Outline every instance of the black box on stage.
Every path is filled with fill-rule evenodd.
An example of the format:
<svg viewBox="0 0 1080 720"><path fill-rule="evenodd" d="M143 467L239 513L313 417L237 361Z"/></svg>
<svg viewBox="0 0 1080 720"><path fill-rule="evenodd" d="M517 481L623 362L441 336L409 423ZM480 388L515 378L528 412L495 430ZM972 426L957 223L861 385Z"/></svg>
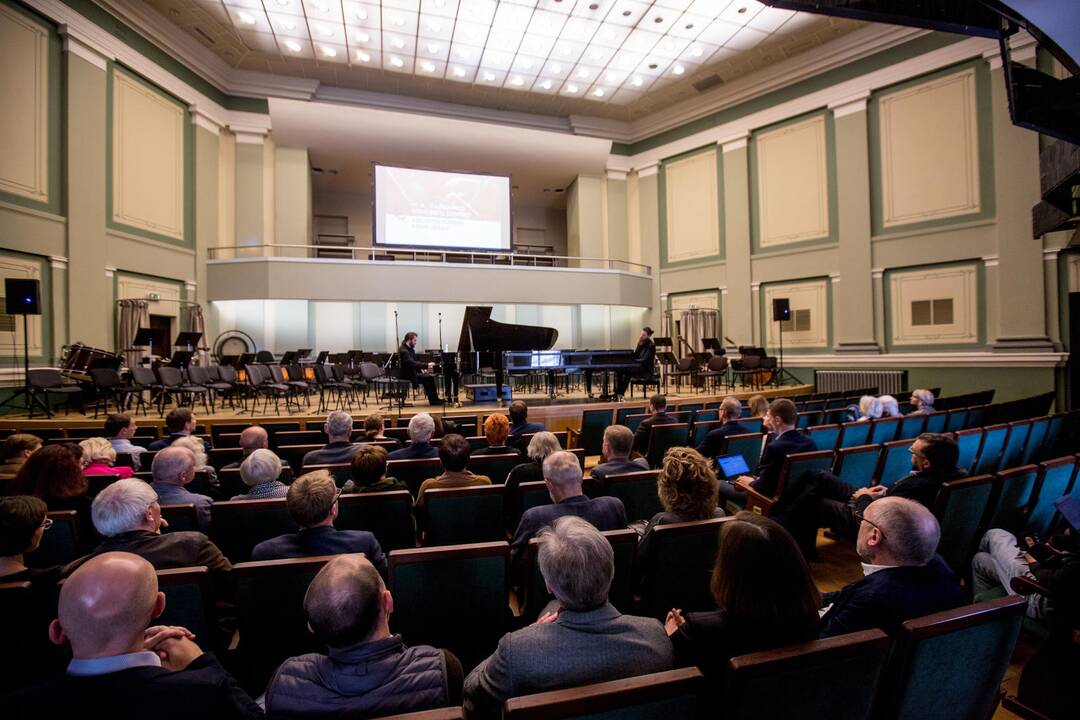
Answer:
<svg viewBox="0 0 1080 720"><path fill-rule="evenodd" d="M41 315L41 305L40 280L33 279L5 278L5 312L10 315Z"/></svg>
<svg viewBox="0 0 1080 720"><path fill-rule="evenodd" d="M775 298L772 300L773 316L773 321L785 321L790 320L790 304L788 298Z"/></svg>
<svg viewBox="0 0 1080 720"><path fill-rule="evenodd" d="M465 386L466 395L475 402L497 402L496 387L494 384L472 384ZM503 385L502 390L503 400L508 402L512 400L512 388L508 385Z"/></svg>

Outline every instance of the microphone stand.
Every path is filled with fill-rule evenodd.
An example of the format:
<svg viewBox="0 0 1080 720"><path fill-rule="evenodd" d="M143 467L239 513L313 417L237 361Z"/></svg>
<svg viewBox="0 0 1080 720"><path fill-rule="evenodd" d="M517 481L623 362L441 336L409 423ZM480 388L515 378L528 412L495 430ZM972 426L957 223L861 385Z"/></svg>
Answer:
<svg viewBox="0 0 1080 720"><path fill-rule="evenodd" d="M444 401L441 406L441 415L445 418L447 404L449 404L449 387L450 383L447 374L447 369L445 364L446 360L443 351L442 318L442 312L437 313L438 321L438 328L439 342L438 346L440 365L442 372L444 384L443 393Z"/></svg>

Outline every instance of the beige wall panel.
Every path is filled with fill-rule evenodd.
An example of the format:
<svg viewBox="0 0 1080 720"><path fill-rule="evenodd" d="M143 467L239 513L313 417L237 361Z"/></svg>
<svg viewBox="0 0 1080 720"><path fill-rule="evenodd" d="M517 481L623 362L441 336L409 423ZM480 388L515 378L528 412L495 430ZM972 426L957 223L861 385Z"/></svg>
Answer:
<svg viewBox="0 0 1080 720"><path fill-rule="evenodd" d="M641 227L639 212L639 179L637 173L631 173L627 178L627 228L628 260L631 262L642 263L642 250Z"/></svg>
<svg viewBox="0 0 1080 720"><path fill-rule="evenodd" d="M820 238L829 235L829 215L825 117L820 115L807 120L758 134L755 139L757 155L760 245L766 247Z"/></svg>
<svg viewBox="0 0 1080 720"><path fill-rule="evenodd" d="M0 235L3 239L3 246L7 249L37 255L51 255L66 256L66 224L63 218L12 205L0 204Z"/></svg>
<svg viewBox="0 0 1080 720"><path fill-rule="evenodd" d="M883 226L888 227L977 212L980 208L978 137L974 67L970 69L884 96L880 100L880 143Z"/></svg>
<svg viewBox="0 0 1080 720"><path fill-rule="evenodd" d="M145 278L117 273L117 299L137 299L146 298L149 293L157 293L162 300L148 302L150 314L179 318L179 302L168 302L180 300L180 286L175 283L160 282Z"/></svg>
<svg viewBox="0 0 1080 720"><path fill-rule="evenodd" d="M676 262L717 255L719 251L719 219L716 152L714 150L696 154L686 158L665 164L667 240L667 262Z"/></svg>
<svg viewBox="0 0 1080 720"><path fill-rule="evenodd" d="M3 280L7 278L28 279L41 279L40 265L36 262L29 261L9 256L0 255L0 308L3 308L4 290ZM24 350L23 323L21 317L15 316L15 330L11 332L0 331L0 356L9 357L15 356L22 357ZM38 356L43 354L41 316L28 316L27 333L29 337L29 355ZM43 294L42 301L46 300Z"/></svg>
<svg viewBox="0 0 1080 720"><path fill-rule="evenodd" d="M236 154L235 135L223 129L219 134L218 153L218 185L219 189L217 245L221 247L236 246Z"/></svg>
<svg viewBox="0 0 1080 720"><path fill-rule="evenodd" d="M0 190L42 202L48 202L48 29L5 6L0 4L0 99L0 135L4 140L0 160Z"/></svg>
<svg viewBox="0 0 1080 720"><path fill-rule="evenodd" d="M184 149L185 114L183 108L122 72L113 71L113 221L179 239L184 237Z"/></svg>
<svg viewBox="0 0 1080 720"><path fill-rule="evenodd" d="M893 345L912 345L973 343L978 341L977 267L973 265L938 268L929 268L889 274L890 293L891 341ZM914 324L912 302L952 299L951 315L952 323Z"/></svg>
<svg viewBox="0 0 1080 720"><path fill-rule="evenodd" d="M1076 292L1080 291L1080 255L1074 254L1067 255L1068 261L1068 292Z"/></svg>
<svg viewBox="0 0 1080 720"><path fill-rule="evenodd" d="M307 148L296 148L276 147L274 161L274 182L275 200L271 205L275 215L274 226L277 244L287 244L306 245L311 243L310 223L311 213L310 173Z"/></svg>
<svg viewBox="0 0 1080 720"><path fill-rule="evenodd" d="M765 346L772 348L780 346L779 323L771 321L771 307L774 298L789 298L792 319L796 318L796 312L810 310L810 329L799 331L784 331L783 343L785 347L826 347L828 343L828 330L829 324L826 279L804 282L765 286L763 312L767 320Z"/></svg>
<svg viewBox="0 0 1080 720"><path fill-rule="evenodd" d="M709 309L715 309L719 307L719 295L718 291L709 291L705 292L688 294L682 294L669 296L671 310L676 311L694 308Z"/></svg>

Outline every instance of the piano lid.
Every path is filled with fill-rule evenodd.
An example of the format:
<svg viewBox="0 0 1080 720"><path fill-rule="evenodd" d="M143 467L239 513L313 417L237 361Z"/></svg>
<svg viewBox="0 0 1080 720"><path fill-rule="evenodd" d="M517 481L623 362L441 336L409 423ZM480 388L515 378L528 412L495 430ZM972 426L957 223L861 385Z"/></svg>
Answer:
<svg viewBox="0 0 1080 720"><path fill-rule="evenodd" d="M458 352L515 351L546 350L553 347L558 338L558 331L554 328L503 323L491 320L492 306L467 306L465 312L458 348Z"/></svg>

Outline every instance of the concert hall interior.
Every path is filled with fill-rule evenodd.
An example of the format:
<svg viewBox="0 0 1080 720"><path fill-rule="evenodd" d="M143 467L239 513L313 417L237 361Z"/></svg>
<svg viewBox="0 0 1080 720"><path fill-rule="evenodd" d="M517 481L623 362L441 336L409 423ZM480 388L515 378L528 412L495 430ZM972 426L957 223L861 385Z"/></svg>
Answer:
<svg viewBox="0 0 1080 720"><path fill-rule="evenodd" d="M73 444L121 410L163 439L170 410L192 407L214 466L245 425L266 425L291 481L305 466L275 432L297 432L297 447L324 443L327 414L347 410L358 425L377 412L394 441L409 442L409 420L420 412L457 420L475 449L489 444L484 421L524 399L529 419L579 455L586 477L600 463L604 427L645 423L642 472L658 472L665 462L657 428L683 428L669 447L706 447L705 433L722 425L725 397L794 400L797 424L838 476L860 421L885 429L859 437L879 455L856 487L881 487L897 462L907 474L919 432L980 436L978 450L1001 441L1000 458L970 457L970 475L986 476L984 504L964 541L963 588L972 601L971 559L1016 466L1032 467L1023 514L1050 512L1044 530L1062 530L1066 516L1044 508L1052 465L1080 448L1080 265L1080 5L1029 0L926 3L853 0L0 0L0 437L37 433L48 444ZM1042 646L1027 621L987 700L962 700L996 718L1055 716L1019 681L1026 659ZM864 577L855 545L816 525L818 554L809 568L823 593ZM769 516L784 487L760 503L720 477L720 508ZM773 415L753 425L747 473L769 457ZM859 404L893 395L904 418L893 424ZM875 717L905 689L888 687L872 699ZM649 419L652 396L664 396L671 414ZM1080 476L1070 477L1057 494L1080 498Z"/></svg>

